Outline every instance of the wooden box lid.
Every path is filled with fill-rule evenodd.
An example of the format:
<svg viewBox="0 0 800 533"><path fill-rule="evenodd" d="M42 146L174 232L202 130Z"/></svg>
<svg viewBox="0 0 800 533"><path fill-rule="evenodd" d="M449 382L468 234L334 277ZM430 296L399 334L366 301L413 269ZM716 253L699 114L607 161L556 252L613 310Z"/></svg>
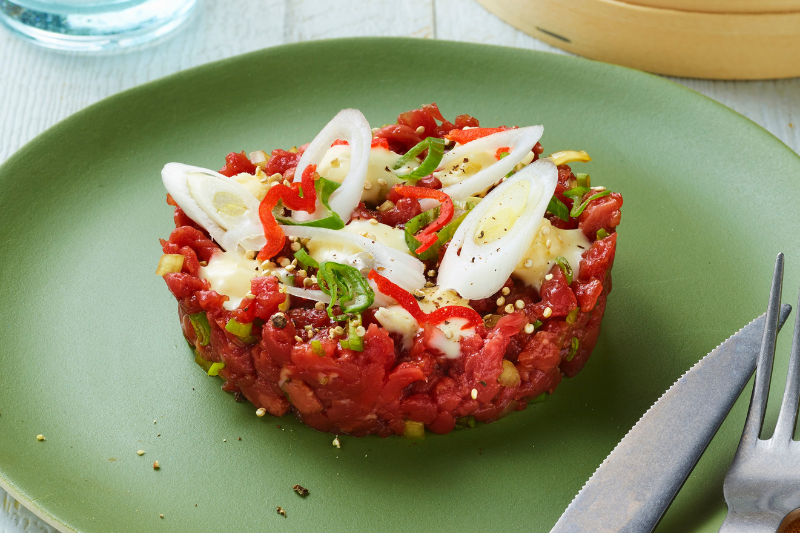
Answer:
<svg viewBox="0 0 800 533"><path fill-rule="evenodd" d="M575 54L657 73L685 77L720 79L762 79L800 76L800 0L605 0L477 0L486 8L515 27L547 43Z"/></svg>

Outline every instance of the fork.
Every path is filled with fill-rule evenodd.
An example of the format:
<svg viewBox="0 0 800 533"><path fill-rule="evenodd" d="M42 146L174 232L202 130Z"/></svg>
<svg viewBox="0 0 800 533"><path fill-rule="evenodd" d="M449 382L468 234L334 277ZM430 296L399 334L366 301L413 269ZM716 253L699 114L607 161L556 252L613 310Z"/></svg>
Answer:
<svg viewBox="0 0 800 533"><path fill-rule="evenodd" d="M774 357L784 265L784 255L779 253L776 260L765 327L755 373L755 382L744 430L734 459L724 481L724 495L728 508L728 513L719 533L775 533L790 513L791 528L795 531L794 510L800 508L800 442L793 440L800 390L800 307L797 308L789 368L785 390L775 431L770 439L759 438L764 419Z"/></svg>

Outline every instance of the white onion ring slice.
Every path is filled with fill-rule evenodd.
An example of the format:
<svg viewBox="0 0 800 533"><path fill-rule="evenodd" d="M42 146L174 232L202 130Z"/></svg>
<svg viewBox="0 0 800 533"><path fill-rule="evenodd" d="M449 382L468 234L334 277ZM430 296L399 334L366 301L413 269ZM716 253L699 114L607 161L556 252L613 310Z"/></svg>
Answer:
<svg viewBox="0 0 800 533"><path fill-rule="evenodd" d="M350 168L341 185L330 197L329 202L330 208L346 221L360 202L367 175L372 136L369 124L362 113L355 109L344 109L337 114L320 132L308 146L301 157L294 174L294 182L301 182L303 170L309 165L319 165L332 143L339 139L347 141L351 152ZM326 211L318 199L316 213L293 212L293 218L298 221L319 219Z"/></svg>
<svg viewBox="0 0 800 533"><path fill-rule="evenodd" d="M211 170L179 163L168 163L162 170L162 181L166 189L173 199L186 214L190 218L205 229L213 239L227 251L237 253L239 245L246 251L250 250L255 251L260 250L266 243L261 222L258 216L259 201L248 189L234 180ZM243 215L245 224L239 224L229 230L219 225L206 211L204 211L193 197L189 188L188 181L189 175L197 173L220 181L220 189L231 192L242 199L246 203L247 210Z"/></svg>
<svg viewBox="0 0 800 533"><path fill-rule="evenodd" d="M500 290L528 249L541 224L548 204L557 186L558 172L556 166L546 160L539 160L527 166L495 188L470 212L459 227L450 243L439 268L437 283L441 287L455 290L461 297L473 300L486 298ZM520 215L503 236L486 244L476 244L475 236L485 216L493 209L504 209L494 204L506 190L522 180L526 180L529 184L527 201Z"/></svg>

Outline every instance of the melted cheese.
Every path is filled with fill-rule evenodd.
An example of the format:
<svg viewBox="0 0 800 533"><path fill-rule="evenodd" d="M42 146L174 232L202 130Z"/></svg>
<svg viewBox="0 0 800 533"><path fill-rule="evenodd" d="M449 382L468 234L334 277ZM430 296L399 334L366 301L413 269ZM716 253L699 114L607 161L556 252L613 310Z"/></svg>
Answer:
<svg viewBox="0 0 800 533"><path fill-rule="evenodd" d="M390 247L402 252L412 255L406 243L404 230L396 228L380 223L375 224L367 220L353 220L342 230L352 233L364 236L380 244Z"/></svg>
<svg viewBox="0 0 800 533"><path fill-rule="evenodd" d="M251 288L250 280L258 274L259 264L256 260L247 260L228 252L216 252L211 258L207 266L199 268L199 276L209 281L212 290L230 299L223 304L223 308L229 311L238 307L245 295L249 293Z"/></svg>
<svg viewBox="0 0 800 533"><path fill-rule="evenodd" d="M539 290L544 277L556 262L556 258L560 256L566 258L577 278L582 253L592 245L580 229L570 230L559 229L552 226L548 220L544 220L532 243L522 259L512 274L512 276ZM529 262L530 266L526 267L525 263ZM547 247L548 240L551 245Z"/></svg>
<svg viewBox="0 0 800 533"><path fill-rule="evenodd" d="M365 188L362 194L362 201L371 205L377 205L383 202L391 186L405 182L397 176L410 172L414 167L406 165L395 171L393 167L402 156L379 146L371 148L368 166L367 177L369 188ZM317 167L317 172L325 178L338 183L342 183L350 168L350 147L346 145L332 146L326 153ZM412 160L415 166L419 164L419 160Z"/></svg>
<svg viewBox="0 0 800 533"><path fill-rule="evenodd" d="M458 358L461 354L460 338L475 334L475 328L460 329L467 323L466 319L456 317L448 319L437 325L437 331L434 332L429 341L428 345L444 354L446 357L451 359Z"/></svg>
<svg viewBox="0 0 800 533"><path fill-rule="evenodd" d="M419 325L412 315L400 305L391 305L379 308L375 313L375 319L390 333L395 333L402 336L403 348L407 350L411 348L413 339L416 334L419 330Z"/></svg>
<svg viewBox="0 0 800 533"><path fill-rule="evenodd" d="M246 188L260 201L265 197L269 189L267 182L267 176L260 167L258 167L255 176L247 173L241 173L231 178L235 181L241 184Z"/></svg>

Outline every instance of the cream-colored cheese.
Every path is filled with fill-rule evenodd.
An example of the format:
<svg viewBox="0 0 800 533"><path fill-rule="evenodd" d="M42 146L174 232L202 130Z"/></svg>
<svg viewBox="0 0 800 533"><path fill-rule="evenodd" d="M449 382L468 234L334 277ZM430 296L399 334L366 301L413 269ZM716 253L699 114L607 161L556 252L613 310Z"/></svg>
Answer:
<svg viewBox="0 0 800 533"><path fill-rule="evenodd" d="M352 233L363 236L378 243L395 249L402 252L412 255L406 243L404 230L380 223L375 224L367 220L353 220L342 230Z"/></svg>
<svg viewBox="0 0 800 533"><path fill-rule="evenodd" d="M232 179L241 184L246 188L260 201L265 197L269 189L267 182L267 176L260 167L258 167L255 176L247 173L241 173L233 177Z"/></svg>
<svg viewBox="0 0 800 533"><path fill-rule="evenodd" d="M556 262L556 258L560 256L567 260L577 278L582 253L592 245L580 229L566 230L555 228L545 219L526 253L513 272L512 276L539 290L544 277ZM526 263L531 266L526 267Z"/></svg>
<svg viewBox="0 0 800 533"><path fill-rule="evenodd" d="M452 305L469 307L469 300L460 297L455 291L448 289L444 289L438 286L422 288L418 290L417 294L423 297L419 304L421 309L426 313L430 313L441 307L452 306Z"/></svg>
<svg viewBox="0 0 800 533"><path fill-rule="evenodd" d="M437 330L432 335L428 345L444 354L448 358L453 359L459 357L461 353L460 338L475 334L475 328L460 329L467 323L467 320L462 318L450 318L437 325Z"/></svg>
<svg viewBox="0 0 800 533"><path fill-rule="evenodd" d="M421 163L416 158L411 161L413 166L405 165L396 171L392 168L402 156L379 146L371 147L367 175L367 184L362 194L362 201L371 205L377 205L383 202L387 193L392 186L404 182L398 175L408 173ZM326 152L316 170L322 177L338 183L342 183L350 168L350 147L346 145L337 145L332 147Z"/></svg>
<svg viewBox="0 0 800 533"><path fill-rule="evenodd" d="M259 273L259 263L254 260L249 260L241 258L237 255L227 252L216 252L205 267L200 267L199 276L209 281L212 290L230 299L223 304L223 308L230 311L238 307L245 295L249 293L251 288L250 280Z"/></svg>
<svg viewBox="0 0 800 533"><path fill-rule="evenodd" d="M402 336L403 348L407 350L411 348L413 339L416 334L419 330L419 325L412 315L400 305L391 305L379 308L375 313L375 319L390 333L400 334Z"/></svg>

